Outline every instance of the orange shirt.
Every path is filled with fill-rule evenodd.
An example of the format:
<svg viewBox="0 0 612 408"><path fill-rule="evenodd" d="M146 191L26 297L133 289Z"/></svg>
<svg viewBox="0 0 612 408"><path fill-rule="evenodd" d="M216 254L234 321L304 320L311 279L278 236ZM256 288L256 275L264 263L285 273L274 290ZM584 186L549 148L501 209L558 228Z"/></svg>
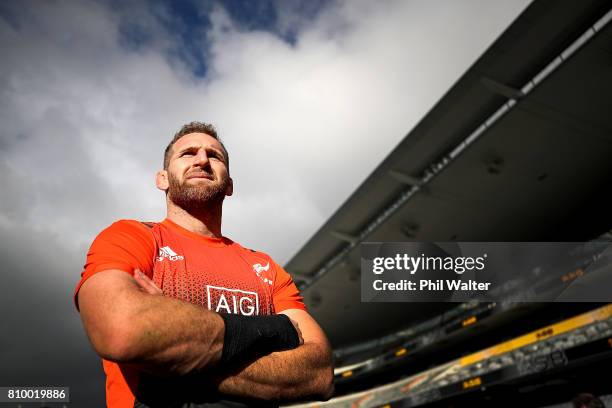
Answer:
<svg viewBox="0 0 612 408"><path fill-rule="evenodd" d="M160 223L142 223L132 220L123 220L116 222L99 234L90 247L82 277L75 290L75 298L82 283L95 273L111 269L118 269L130 274L137 268L150 277L165 295L203 306L215 312L246 315L271 315L287 309L306 309L297 288L289 275L266 254L244 248L230 239L205 237L189 231L167 219ZM114 408L134 407L138 399L141 377L139 373L103 359L104 369L107 377L106 386L107 406Z"/></svg>

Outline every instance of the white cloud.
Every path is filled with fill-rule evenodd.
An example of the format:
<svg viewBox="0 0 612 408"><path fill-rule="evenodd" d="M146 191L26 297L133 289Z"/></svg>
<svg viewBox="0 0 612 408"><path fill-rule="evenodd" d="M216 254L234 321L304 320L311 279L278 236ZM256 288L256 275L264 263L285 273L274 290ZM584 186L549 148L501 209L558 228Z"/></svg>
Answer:
<svg viewBox="0 0 612 408"><path fill-rule="evenodd" d="M153 187L153 176L169 137L182 124L194 119L215 122L230 152L236 191L225 208L225 233L245 245L268 251L281 262L287 261L379 163L523 8L528 1L448 1L341 2L328 5L313 21L305 21L288 9L283 9L281 25L298 24L297 42L292 46L269 32L245 32L236 27L220 7L211 16L213 27L206 37L210 43L209 76L203 80L192 77L182 64L170 63L163 52L174 37L158 26L153 46L135 51L120 47L119 28L121 17L103 5L90 2L31 3L18 10L17 28L0 19L1 72L2 139L0 161L17 180L0 182L17 206L2 205L3 223L28 223L72 239L71 248L81 248L97 231L117 218L162 219L164 212L163 195ZM143 5L131 11L141 13L150 27L152 19Z"/></svg>

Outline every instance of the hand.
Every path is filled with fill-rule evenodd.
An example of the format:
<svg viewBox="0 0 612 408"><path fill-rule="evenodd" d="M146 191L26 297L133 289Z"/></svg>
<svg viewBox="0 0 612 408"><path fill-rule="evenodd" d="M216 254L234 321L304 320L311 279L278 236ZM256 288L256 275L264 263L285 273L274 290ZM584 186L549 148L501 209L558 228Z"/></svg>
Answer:
<svg viewBox="0 0 612 408"><path fill-rule="evenodd" d="M163 291L155 285L155 284L151 279L138 269L135 269L134 274L134 278L137 283L143 291L149 294L154 295L163 295Z"/></svg>

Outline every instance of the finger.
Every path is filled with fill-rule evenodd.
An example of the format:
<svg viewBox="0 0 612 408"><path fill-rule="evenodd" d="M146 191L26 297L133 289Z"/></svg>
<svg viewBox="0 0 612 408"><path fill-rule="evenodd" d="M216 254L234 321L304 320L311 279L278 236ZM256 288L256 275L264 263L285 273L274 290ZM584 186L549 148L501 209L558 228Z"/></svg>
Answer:
<svg viewBox="0 0 612 408"><path fill-rule="evenodd" d="M150 278L140 271L139 276L146 282L148 290L149 293L152 294L159 295L163 294L163 291L155 285L155 284Z"/></svg>
<svg viewBox="0 0 612 408"><path fill-rule="evenodd" d="M136 274L137 279L136 280L138 284L139 282L140 287L147 293L154 295L157 295L162 294L162 291L145 275L140 272Z"/></svg>
<svg viewBox="0 0 612 408"><path fill-rule="evenodd" d="M148 292L151 290L150 286L146 278L143 273L139 270L135 268L133 276L136 282L139 286L142 291Z"/></svg>
<svg viewBox="0 0 612 408"><path fill-rule="evenodd" d="M136 281L143 290L147 293L154 295L158 295L163 294L162 290L155 285L154 282L138 269L136 269L134 273L134 277Z"/></svg>

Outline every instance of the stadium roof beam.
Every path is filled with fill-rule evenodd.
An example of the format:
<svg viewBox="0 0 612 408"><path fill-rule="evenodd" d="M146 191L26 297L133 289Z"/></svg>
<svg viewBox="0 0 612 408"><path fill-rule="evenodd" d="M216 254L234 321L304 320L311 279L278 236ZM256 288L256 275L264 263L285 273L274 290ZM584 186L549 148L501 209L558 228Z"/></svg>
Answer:
<svg viewBox="0 0 612 408"><path fill-rule="evenodd" d="M411 186L416 186L422 184L422 183L421 179L401 172L396 170L390 170L389 175L400 182Z"/></svg>
<svg viewBox="0 0 612 408"><path fill-rule="evenodd" d="M330 232L330 235L342 241L347 242L351 244L355 244L359 241L359 237L357 236L352 235L339 231L335 231L335 230Z"/></svg>
<svg viewBox="0 0 612 408"><path fill-rule="evenodd" d="M522 99L525 95L520 89L516 89L512 87L487 77L482 77L481 81L485 87L494 93L505 97L509 99Z"/></svg>

